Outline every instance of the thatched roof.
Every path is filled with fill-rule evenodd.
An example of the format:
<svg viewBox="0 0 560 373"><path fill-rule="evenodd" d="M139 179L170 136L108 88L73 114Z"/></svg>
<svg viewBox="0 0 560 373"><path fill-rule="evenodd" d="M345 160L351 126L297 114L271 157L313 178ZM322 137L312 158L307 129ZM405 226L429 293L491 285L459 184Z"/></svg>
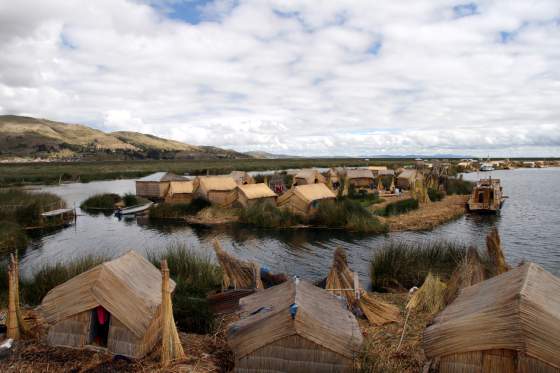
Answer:
<svg viewBox="0 0 560 373"><path fill-rule="evenodd" d="M301 179L305 179L308 184L310 184L314 183L316 179L323 181L324 179L323 175L317 170L315 169L303 169L299 171L298 171L296 175L294 177L295 179L299 178Z"/></svg>
<svg viewBox="0 0 560 373"><path fill-rule="evenodd" d="M207 191L229 191L234 189L238 186L234 179L230 176L200 176L196 179L198 179L199 185Z"/></svg>
<svg viewBox="0 0 560 373"><path fill-rule="evenodd" d="M348 169L346 174L346 178L349 180L353 179L364 178L374 179L374 176L371 170L367 169Z"/></svg>
<svg viewBox="0 0 560 373"><path fill-rule="evenodd" d="M161 272L146 259L134 251L130 251L123 256L95 267L50 290L43 300L38 309L49 324L53 324L82 312L87 311L101 305L138 337L142 337L146 331L162 298L161 289L162 289ZM171 292L175 287L175 283L170 281Z"/></svg>
<svg viewBox="0 0 560 373"><path fill-rule="evenodd" d="M168 172L158 172L154 173L139 179L136 181L145 182L155 182L176 181L182 181L187 180L187 179L181 176Z"/></svg>
<svg viewBox="0 0 560 373"><path fill-rule="evenodd" d="M296 334L350 359L358 351L362 342L362 336L355 318L341 303L334 295L307 282L301 280L297 285L293 279L284 283L256 293L240 300L241 310L241 319L231 325L228 331L228 343L236 355L237 359L244 357L260 348L292 335ZM298 307L294 320L291 316L290 307L295 303Z"/></svg>
<svg viewBox="0 0 560 373"><path fill-rule="evenodd" d="M463 289L455 301L436 317L433 324L424 331L424 350L428 357L444 356L449 354L496 349L514 350L543 361L560 369L560 293L560 279L547 272L541 267L533 263L528 263L493 278Z"/></svg>
<svg viewBox="0 0 560 373"><path fill-rule="evenodd" d="M248 200L254 199L270 197L275 197L277 196L266 184L262 183L255 184L247 184L238 186L240 192L244 194Z"/></svg>
<svg viewBox="0 0 560 373"><path fill-rule="evenodd" d="M309 202L317 200L326 199L333 199L337 197L332 190L328 188L325 184L321 183L317 184L311 184L295 186L292 191L303 199Z"/></svg>
<svg viewBox="0 0 560 373"><path fill-rule="evenodd" d="M188 194L193 193L193 182L191 181L171 181L170 184L168 191L168 196L172 196L175 194Z"/></svg>
<svg viewBox="0 0 560 373"><path fill-rule="evenodd" d="M367 168L372 171L386 171L387 169L387 167L385 166L368 166Z"/></svg>

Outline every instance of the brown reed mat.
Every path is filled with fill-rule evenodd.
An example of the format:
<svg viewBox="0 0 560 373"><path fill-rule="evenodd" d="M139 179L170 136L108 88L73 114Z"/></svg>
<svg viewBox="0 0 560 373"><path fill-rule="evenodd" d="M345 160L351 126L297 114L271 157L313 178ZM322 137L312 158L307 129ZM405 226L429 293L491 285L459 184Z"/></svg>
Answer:
<svg viewBox="0 0 560 373"><path fill-rule="evenodd" d="M252 289L257 288L262 289L263 287L260 276L260 267L255 263L242 261L232 256L224 250L218 240L214 240L213 244L217 259L223 271L223 289L233 288L236 289Z"/></svg>
<svg viewBox="0 0 560 373"><path fill-rule="evenodd" d="M99 351L74 349L59 347L52 347L43 342L44 338L22 340L15 345L9 356L0 359L0 372L10 373L61 372L92 373L129 372L159 372L163 373L188 372L225 372L233 367L233 356L226 344L223 327L227 322L218 322L219 332L215 334L205 335L179 333L180 340L186 355L185 359L173 362L168 368L162 368L160 361L161 351L159 346L147 356L140 360L132 360L116 359L111 355ZM40 324L36 328L40 330L43 338L46 330Z"/></svg>
<svg viewBox="0 0 560 373"><path fill-rule="evenodd" d="M509 270L510 268L506 261L501 244L501 240L498 231L495 226L488 235L486 239L487 249L488 254L492 263L493 269L493 275L498 275L503 273Z"/></svg>
<svg viewBox="0 0 560 373"><path fill-rule="evenodd" d="M349 268L345 251L339 247L335 251L332 266L327 277L325 289L331 289L334 294L342 296L346 298L348 308L351 309L357 304L370 323L374 325L381 325L387 323L398 321L400 318L400 312L396 306L383 302L378 298L364 291L360 290L360 299L356 302L356 294L354 290L354 273Z"/></svg>
<svg viewBox="0 0 560 373"><path fill-rule="evenodd" d="M416 311L411 313L409 317L403 342L398 352L396 351L403 329L404 320L394 323L390 323L379 326L370 325L366 320L358 320L364 337L363 350L359 358L364 367L363 372L393 372L412 373L421 372L426 360L421 347L421 339L423 330L432 318L431 314ZM386 293L384 294L376 294L382 301L396 305L402 314L406 313L406 305L409 299L408 293Z"/></svg>

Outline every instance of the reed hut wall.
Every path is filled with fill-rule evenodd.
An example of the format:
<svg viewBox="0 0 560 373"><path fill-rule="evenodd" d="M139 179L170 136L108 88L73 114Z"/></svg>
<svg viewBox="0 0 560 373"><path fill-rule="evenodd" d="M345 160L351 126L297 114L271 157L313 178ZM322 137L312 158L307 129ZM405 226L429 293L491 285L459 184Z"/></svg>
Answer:
<svg viewBox="0 0 560 373"><path fill-rule="evenodd" d="M373 177L371 178L357 178L347 179L349 184L350 185L354 186L356 188L369 188L373 185L375 185L374 183L374 179Z"/></svg>
<svg viewBox="0 0 560 373"><path fill-rule="evenodd" d="M281 339L273 343L256 350L255 352L240 359L236 363L234 372L239 373L276 372L293 372L326 373L352 372L353 363L351 359L341 355L320 345L298 335L292 335Z"/></svg>
<svg viewBox="0 0 560 373"><path fill-rule="evenodd" d="M396 186L401 189L410 189L415 185L415 181L418 174L419 173L415 170L404 170L404 171L400 173L397 177L397 184Z"/></svg>
<svg viewBox="0 0 560 373"><path fill-rule="evenodd" d="M264 203L269 204L275 206L276 204L276 197L264 197L258 198L248 199L246 195L242 193L238 193L238 201L241 206L246 208L254 205L258 203Z"/></svg>
<svg viewBox="0 0 560 373"><path fill-rule="evenodd" d="M169 181L162 181L164 182L156 181L142 181L138 180L140 181L136 181L136 195L141 197L148 198L155 198L157 199L165 197L168 191L169 187Z"/></svg>

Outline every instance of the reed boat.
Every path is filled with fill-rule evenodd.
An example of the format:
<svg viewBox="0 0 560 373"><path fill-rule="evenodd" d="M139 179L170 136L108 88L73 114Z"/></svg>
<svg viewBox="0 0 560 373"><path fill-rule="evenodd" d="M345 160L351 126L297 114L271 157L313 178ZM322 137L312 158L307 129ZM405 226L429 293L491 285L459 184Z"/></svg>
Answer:
<svg viewBox="0 0 560 373"><path fill-rule="evenodd" d="M475 186L467 202L469 210L475 212L482 212L495 213L499 212L506 198L503 194L503 189L500 183L500 179L493 179L491 178L479 180Z"/></svg>
<svg viewBox="0 0 560 373"><path fill-rule="evenodd" d="M120 208L115 212L115 216L129 215L134 214L140 213L149 209L154 203L150 201L150 202L141 205L137 205L125 208Z"/></svg>

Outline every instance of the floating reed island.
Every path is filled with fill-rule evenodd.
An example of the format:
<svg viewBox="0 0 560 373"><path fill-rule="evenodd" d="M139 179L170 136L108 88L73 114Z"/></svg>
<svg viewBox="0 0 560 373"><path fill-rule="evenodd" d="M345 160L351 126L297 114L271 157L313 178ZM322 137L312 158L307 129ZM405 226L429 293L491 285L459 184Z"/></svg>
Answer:
<svg viewBox="0 0 560 373"><path fill-rule="evenodd" d="M466 195L471 193L473 183L449 176L449 165L437 164L429 168L424 164L413 169L390 170L386 167L360 168L332 168L323 173L316 169L302 169L292 174L280 173L254 177L243 171L234 171L227 175L186 177L160 171L136 181L136 195L159 203L151 209L151 217L155 219L182 219L190 223L210 225L229 223L239 223L269 228L319 228L342 229L354 232L377 234L400 230L416 230L429 229L465 214ZM209 205L203 207L200 201L204 201Z"/></svg>
<svg viewBox="0 0 560 373"><path fill-rule="evenodd" d="M513 267L506 262L498 232L491 230L484 250L457 244L426 244L420 247L405 246L396 242L376 252L372 260L372 282L379 292L372 292L361 285L357 273L352 271L343 248L335 249L332 265L324 279L315 284L283 274L274 274L258 263L237 258L215 241L215 261L178 245L146 259L133 251L113 260L98 258L46 267L32 279L20 279L17 257L12 256L7 273L2 273L2 299L8 299L7 332L12 341L0 361L1 371L44 371L48 369L87 371L99 370L172 372L201 369L208 372L235 371L241 372L271 370L277 371L336 372L460 372L559 372L558 352L560 348L560 280L532 262Z"/></svg>

